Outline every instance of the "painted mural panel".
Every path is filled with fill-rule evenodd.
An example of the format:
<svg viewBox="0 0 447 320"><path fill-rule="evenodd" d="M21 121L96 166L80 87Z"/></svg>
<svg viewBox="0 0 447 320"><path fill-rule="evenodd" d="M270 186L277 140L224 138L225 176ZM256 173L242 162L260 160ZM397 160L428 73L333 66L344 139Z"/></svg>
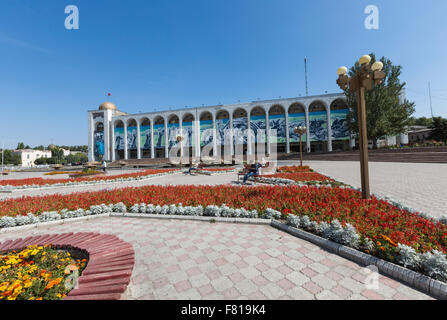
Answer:
<svg viewBox="0 0 447 320"><path fill-rule="evenodd" d="M104 131L95 131L94 134L94 154L98 156L100 155L104 155Z"/></svg>
<svg viewBox="0 0 447 320"><path fill-rule="evenodd" d="M114 132L115 140L115 149L118 150L124 150L124 127L118 127L120 128L115 128Z"/></svg>
<svg viewBox="0 0 447 320"><path fill-rule="evenodd" d="M204 146L210 144L208 143L212 143L213 137L213 121L211 120L203 120L201 121L200 122L200 136L201 146Z"/></svg>
<svg viewBox="0 0 447 320"><path fill-rule="evenodd" d="M349 110L347 107L346 109L332 110L331 111L331 122L332 136L333 140L349 140L350 138L350 131L348 126L347 117L348 113L349 115Z"/></svg>
<svg viewBox="0 0 447 320"><path fill-rule="evenodd" d="M195 145L194 140L193 126L193 122L183 122L182 125L182 134L184 137L183 146L186 147L192 147Z"/></svg>
<svg viewBox="0 0 447 320"><path fill-rule="evenodd" d="M310 137L310 141L326 141L327 139L327 115L326 111L320 111L316 112L310 112L309 115L309 123Z"/></svg>
<svg viewBox="0 0 447 320"><path fill-rule="evenodd" d="M168 126L168 143L169 141L168 148L169 150L174 146L178 143L177 142L176 138L179 133L179 123L169 123Z"/></svg>
<svg viewBox="0 0 447 320"><path fill-rule="evenodd" d="M286 125L285 116L284 114L281 114L277 115L269 115L269 122L270 130L276 130L277 137L275 142L273 137L270 141L272 143L285 143L286 141Z"/></svg>
<svg viewBox="0 0 447 320"><path fill-rule="evenodd" d="M217 145L224 145L226 142L228 145L229 141L230 140L225 141L225 133L229 134L228 133L228 131L230 123L228 118L224 119L216 119L217 143Z"/></svg>
<svg viewBox="0 0 447 320"><path fill-rule="evenodd" d="M140 129L140 145L142 149L145 149L150 150L151 148L151 134L150 125L146 126L141 126Z"/></svg>
<svg viewBox="0 0 447 320"><path fill-rule="evenodd" d="M252 131L251 133L251 137L252 143L259 142L257 143L261 142L265 143L266 141L266 119L265 115L259 115L257 116L251 116L250 119L250 127ZM261 135L258 137L259 133Z"/></svg>
<svg viewBox="0 0 447 320"><path fill-rule="evenodd" d="M165 146L165 129L164 124L156 124L153 126L154 134L153 132L154 142L154 148L164 148Z"/></svg>
<svg viewBox="0 0 447 320"><path fill-rule="evenodd" d="M127 133L128 149L131 150L136 150L137 148L137 127L127 127Z"/></svg>
<svg viewBox="0 0 447 320"><path fill-rule="evenodd" d="M233 135L234 144L247 144L247 137L248 119L247 117L243 117L241 118L234 118L233 121L233 126L234 130Z"/></svg>
<svg viewBox="0 0 447 320"><path fill-rule="evenodd" d="M306 126L305 115L305 113L297 113L295 114L290 114L288 115L289 127L290 142L299 142L299 136L298 134L294 132L296 127L302 126L302 127ZM306 133L302 135L302 142L305 142L307 139L307 135Z"/></svg>

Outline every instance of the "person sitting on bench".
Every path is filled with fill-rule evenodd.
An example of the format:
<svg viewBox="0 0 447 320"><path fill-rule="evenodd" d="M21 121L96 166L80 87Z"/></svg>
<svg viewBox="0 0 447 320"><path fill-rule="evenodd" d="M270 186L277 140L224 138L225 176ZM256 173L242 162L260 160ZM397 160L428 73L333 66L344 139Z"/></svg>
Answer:
<svg viewBox="0 0 447 320"><path fill-rule="evenodd" d="M255 176L259 174L259 169L262 165L260 163L256 163L252 165L248 172L244 175L243 182L242 184L246 184L246 182L250 177Z"/></svg>

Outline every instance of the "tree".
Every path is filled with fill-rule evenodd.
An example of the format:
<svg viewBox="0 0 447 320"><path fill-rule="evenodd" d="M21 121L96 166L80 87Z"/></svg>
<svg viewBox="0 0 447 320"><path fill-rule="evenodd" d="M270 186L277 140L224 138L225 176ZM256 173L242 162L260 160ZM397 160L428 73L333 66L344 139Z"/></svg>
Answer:
<svg viewBox="0 0 447 320"><path fill-rule="evenodd" d="M9 164L16 165L16 166L21 164L21 158L19 155L19 154L13 152L13 151L5 149L4 152L4 164ZM0 159L0 164L1 162L1 158ZM1 157L1 153L0 156Z"/></svg>
<svg viewBox="0 0 447 320"><path fill-rule="evenodd" d="M444 119L440 117L435 117L434 116L432 125L430 127L432 130L431 135L431 139L438 141L447 141L447 119Z"/></svg>
<svg viewBox="0 0 447 320"><path fill-rule="evenodd" d="M23 149L25 149L25 146L23 142L19 142L16 149L18 150Z"/></svg>
<svg viewBox="0 0 447 320"><path fill-rule="evenodd" d="M386 76L382 84L374 86L373 90L365 92L366 107L367 129L368 138L373 141L373 148L377 148L377 140L381 137L400 134L405 132L407 126L411 124L411 115L415 112L414 104L406 99L400 104L400 96L406 84L405 82L401 83L399 79L402 67L393 65L389 59L383 57L379 60L384 64L383 71ZM351 132L358 133L358 121L357 94L353 93L346 89L345 94L347 98L347 103L351 110L347 118ZM354 76L361 65L357 62L349 71L350 77ZM370 54L372 65L377 59L374 54Z"/></svg>

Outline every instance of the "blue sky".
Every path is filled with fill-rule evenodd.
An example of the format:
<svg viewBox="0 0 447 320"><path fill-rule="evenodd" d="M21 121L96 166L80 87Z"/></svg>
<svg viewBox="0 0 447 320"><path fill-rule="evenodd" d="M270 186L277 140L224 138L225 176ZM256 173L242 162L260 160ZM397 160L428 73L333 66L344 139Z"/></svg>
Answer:
<svg viewBox="0 0 447 320"><path fill-rule="evenodd" d="M407 98L416 102L416 116L430 116L427 82L431 82L434 114L447 117L447 40L446 1L442 0L374 0L320 0L310 1L288 0L127 0L2 0L0 4L0 142L6 141L6 147L15 147L18 141L31 145L47 144L72 145L87 144L87 110L96 109L101 102L111 99L121 110L131 113L194 106L223 104L284 97L294 97L305 94L303 58L308 57L309 95L338 92L336 70L341 65L351 66L362 54L373 52L403 66L402 80L407 82ZM79 7L79 30L65 30L65 6L71 4ZM364 27L365 9L369 4L379 7L379 30L368 30Z"/></svg>

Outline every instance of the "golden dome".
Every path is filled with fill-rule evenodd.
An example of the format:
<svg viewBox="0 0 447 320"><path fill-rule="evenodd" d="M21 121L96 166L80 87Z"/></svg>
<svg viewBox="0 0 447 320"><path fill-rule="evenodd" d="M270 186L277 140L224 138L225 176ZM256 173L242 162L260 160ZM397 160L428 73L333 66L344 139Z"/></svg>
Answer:
<svg viewBox="0 0 447 320"><path fill-rule="evenodd" d="M99 106L99 110L117 110L117 109L116 105L110 102L104 102Z"/></svg>

